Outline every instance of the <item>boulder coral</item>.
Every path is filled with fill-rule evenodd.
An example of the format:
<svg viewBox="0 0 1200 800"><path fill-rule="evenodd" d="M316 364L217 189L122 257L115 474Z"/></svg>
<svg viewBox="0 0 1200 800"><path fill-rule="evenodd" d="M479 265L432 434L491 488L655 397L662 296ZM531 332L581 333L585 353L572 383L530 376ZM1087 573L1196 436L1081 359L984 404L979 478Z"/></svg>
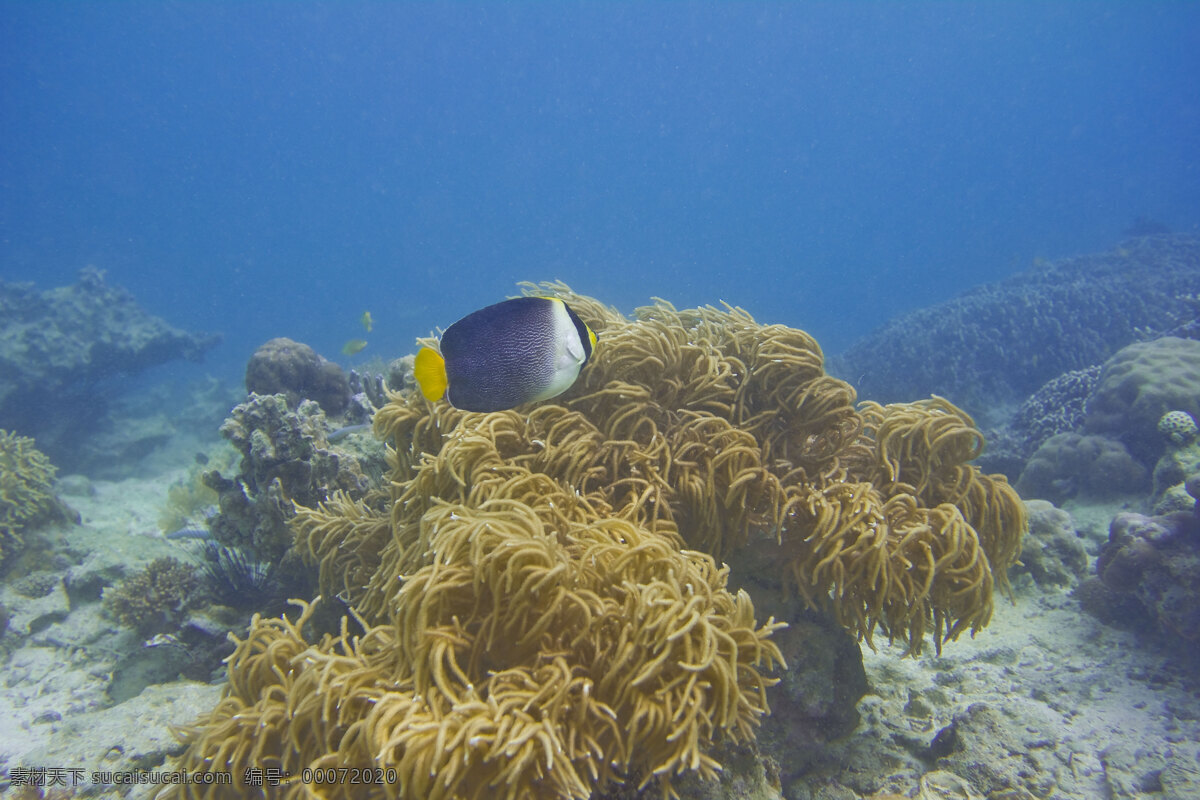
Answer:
<svg viewBox="0 0 1200 800"><path fill-rule="evenodd" d="M1135 599L1142 609L1165 631L1191 642L1200 641L1200 519L1191 510L1156 516L1147 516L1129 512L1119 513L1111 522L1109 539L1097 559L1096 571L1104 586L1120 599Z"/></svg>
<svg viewBox="0 0 1200 800"><path fill-rule="evenodd" d="M1079 496L1091 499L1109 499L1145 490L1148 486L1149 473L1130 453L1121 442L1105 436L1074 433L1061 433L1047 439L1032 455L1015 485L1023 497L1042 499L1057 503Z"/></svg>
<svg viewBox="0 0 1200 800"><path fill-rule="evenodd" d="M1088 562L1087 550L1070 514L1047 501L1034 499L1025 502L1029 520L1029 530L1024 538L1020 563L1012 572L1028 574L1036 584L1043 587L1056 586L1074 586L1086 577Z"/></svg>
<svg viewBox="0 0 1200 800"><path fill-rule="evenodd" d="M1168 444L1164 452L1155 465L1153 472L1153 493L1150 499L1150 507L1156 515L1161 515L1173 511L1191 511L1197 503L1188 488L1188 482L1200 479L1200 442L1195 441L1195 432L1180 422L1175 426L1176 438L1168 438ZM1166 419L1181 412L1173 412L1163 417Z"/></svg>
<svg viewBox="0 0 1200 800"><path fill-rule="evenodd" d="M1077 433L1082 426L1088 398L1099 377L1101 365L1097 364L1088 368L1066 372L1049 381L1022 402L1010 419L987 429L988 447L977 462L981 469L1003 473L1012 480L1016 481L1032 456L1042 444L1055 435L1065 433Z"/></svg>
<svg viewBox="0 0 1200 800"><path fill-rule="evenodd" d="M248 393L261 395L284 394L291 408L296 408L302 399L314 400L329 416L341 415L347 408L351 395L349 381L340 366L325 359L309 346L283 337L268 340L259 347L248 361L245 378Z"/></svg>
<svg viewBox="0 0 1200 800"><path fill-rule="evenodd" d="M969 416L941 397L897 406L856 405L853 387L825 374L820 347L803 331L757 323L740 308L677 310L661 300L626 317L557 283L526 287L527 291L562 296L597 333L601 344L574 387L551 403L486 414L462 412L411 392L395 393L374 418L375 432L390 445L390 499L381 509L339 493L314 507L300 507L293 522L297 549L318 567L321 590L349 603L366 633L304 638L309 606L289 618L257 619L231 658L225 698L193 731L181 765L188 770L231 770L237 780L250 765L291 773L279 795L299 798L315 791L299 776L326 767L381 770L395 780L381 786L321 786L322 797L585 798L617 783L657 784L665 796L682 772L714 776L713 742L749 739L768 708L767 689L782 658L771 637L779 622L757 622L749 594L729 588L725 557L751 548L812 605L825 609L868 644L878 632L918 653L928 638L937 646L989 622L994 587L1007 587L1005 571L1016 560L1025 523L1023 504L1002 477L983 475L969 463L984 445ZM191 785L171 790L173 796L242 797L247 788Z"/></svg>
<svg viewBox="0 0 1200 800"><path fill-rule="evenodd" d="M1170 337L1129 345L1118 352L1103 365L1099 381L1089 399L1085 430L1120 438L1133 454L1145 463L1151 464L1162 450L1163 437L1158 430L1159 422L1167 412L1182 411L1194 418L1200 415L1200 341Z"/></svg>

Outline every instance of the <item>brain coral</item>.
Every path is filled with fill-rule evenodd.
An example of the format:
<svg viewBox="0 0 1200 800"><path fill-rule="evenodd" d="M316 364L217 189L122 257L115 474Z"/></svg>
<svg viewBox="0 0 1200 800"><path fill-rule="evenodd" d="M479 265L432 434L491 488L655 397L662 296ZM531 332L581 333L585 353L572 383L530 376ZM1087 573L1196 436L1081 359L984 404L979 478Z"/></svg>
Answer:
<svg viewBox="0 0 1200 800"><path fill-rule="evenodd" d="M601 337L594 359L571 390L551 403L488 414L464 413L411 392L395 393L375 417L375 432L391 444L391 499L382 510L343 495L296 513L296 547L319 567L322 592L346 599L369 630L307 642L302 634L308 609L295 619L258 619L233 656L225 698L194 732L182 765L187 769L244 771L246 765L279 767L296 775L309 766L394 768L395 783L354 788L353 797L585 798L615 783L659 781L663 794L672 794L672 778L687 770L711 777L719 767L708 751L717 739L746 740L767 708L766 690L780 653L770 638L778 624L756 622L750 596L726 588L727 572L716 560L746 547L760 550L775 573L864 639L880 631L918 653L927 634L937 645L988 623L994 590L1016 558L1025 524L1023 505L1005 481L969 465L984 443L969 417L941 397L910 404L856 406L852 387L826 375L817 343L801 331L757 323L740 309L676 309L661 301L629 318L556 284L536 288L565 298ZM194 786L174 790L209 797L240 796L244 787ZM302 797L310 788L293 779L281 794ZM324 796L351 796L349 787L328 786Z"/></svg>
<svg viewBox="0 0 1200 800"><path fill-rule="evenodd" d="M1023 497L1042 499L1057 503L1078 495L1098 499L1117 497L1148 488L1148 472L1120 442L1103 436L1063 432L1045 441L1031 457L1015 485Z"/></svg>
<svg viewBox="0 0 1200 800"><path fill-rule="evenodd" d="M1200 415L1200 342L1172 337L1129 345L1118 352L1105 363L1088 405L1085 427L1089 432L1106 434L1121 440L1133 454L1149 464L1162 449L1162 437L1156 429L1160 420L1168 411L1184 411L1194 418Z"/></svg>
<svg viewBox="0 0 1200 800"><path fill-rule="evenodd" d="M1168 411L1159 421L1157 428L1167 439L1170 443L1176 446L1184 446L1196 438L1198 428L1194 418L1185 411Z"/></svg>

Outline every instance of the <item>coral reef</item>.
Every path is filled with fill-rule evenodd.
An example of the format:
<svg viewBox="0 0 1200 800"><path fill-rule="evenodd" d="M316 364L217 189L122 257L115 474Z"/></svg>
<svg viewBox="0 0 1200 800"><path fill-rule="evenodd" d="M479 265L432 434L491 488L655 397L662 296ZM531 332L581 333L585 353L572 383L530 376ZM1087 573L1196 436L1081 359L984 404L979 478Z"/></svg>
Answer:
<svg viewBox="0 0 1200 800"><path fill-rule="evenodd" d="M1016 483L1017 490L1023 497L1042 499L1058 503L1077 496L1093 499L1109 499L1143 491L1148 487L1148 472L1129 452L1122 443L1104 436L1073 433L1062 433L1051 437L1042 444L1029 460Z"/></svg>
<svg viewBox="0 0 1200 800"><path fill-rule="evenodd" d="M285 396L289 407L296 408L303 399L316 401L327 415L336 416L345 412L351 397L350 385L346 375L338 365L325 359L305 344L281 337L269 340L256 350L247 364L245 379L247 391L252 394L266 395L281 394Z"/></svg>
<svg viewBox="0 0 1200 800"><path fill-rule="evenodd" d="M1088 432L1105 434L1121 440L1133 454L1145 463L1152 463L1162 449L1163 438L1158 431L1159 422L1167 412L1182 411L1194 417L1200 414L1200 342L1172 337L1129 345L1118 352L1104 364L1099 380L1088 402L1085 428Z"/></svg>
<svg viewBox="0 0 1200 800"><path fill-rule="evenodd" d="M1023 461L1029 457L1041 444L1054 435L1079 431L1085 419L1087 401L1099 379L1101 364L1083 369L1067 372L1049 381L1030 396L1019 406L1010 423L1010 430L1016 441L1015 449L1017 457ZM995 447L995 442L989 442L989 452Z"/></svg>
<svg viewBox="0 0 1200 800"><path fill-rule="evenodd" d="M416 356L409 355L384 363L380 360L373 360L360 370L350 369L348 377L349 384L352 395L344 417L349 424L369 423L375 411L387 404L389 391L399 391L416 387L413 375L413 366Z"/></svg>
<svg viewBox="0 0 1200 800"><path fill-rule="evenodd" d="M1045 441L1057 434L1077 432L1083 427L1087 400L1099 378L1100 364L1088 368L1067 372L1049 381L1023 401L1012 416L987 431L988 447L977 462L981 469L1003 473L1015 482L1033 454Z"/></svg>
<svg viewBox="0 0 1200 800"><path fill-rule="evenodd" d="M1195 415L1200 399L1200 341L1165 337L1124 347L1102 365L1061 375L1025 401L1013 418L993 432L993 442L999 444L981 462L1010 474L1018 472L1017 487L1024 496L1061 502L1075 496L1103 499L1145 490L1145 474L1156 462L1152 506L1157 514L1190 504L1181 484L1200 464L1187 450L1196 437Z"/></svg>
<svg viewBox="0 0 1200 800"><path fill-rule="evenodd" d="M1049 262L1002 281L975 289L953 300L901 316L854 345L832 364L836 374L857 379L858 390L866 397L882 401L924 396L934 392L951 396L969 409L982 411L1000 403L1019 402L1055 376L1102 362L1122 347L1195 318L1194 297L1200 293L1200 240L1186 235L1163 235L1131 239L1110 252Z"/></svg>
<svg viewBox="0 0 1200 800"><path fill-rule="evenodd" d="M105 609L119 622L145 635L170 632L177 628L185 616L199 601L201 583L195 568L174 558L164 557L153 560L143 571L121 581L117 586L104 590L103 597Z"/></svg>
<svg viewBox="0 0 1200 800"><path fill-rule="evenodd" d="M7 565L23 546L22 530L55 519L65 520L72 518L73 513L57 499L53 491L53 482L56 470L47 457L36 448L34 439L0 429L0 567Z"/></svg>
<svg viewBox="0 0 1200 800"><path fill-rule="evenodd" d="M1113 601L1136 600L1140 610L1163 629L1191 642L1200 641L1200 519L1191 510L1159 516L1146 516L1134 513L1120 513L1112 520L1108 542L1097 559L1096 572L1106 588L1116 595Z"/></svg>
<svg viewBox="0 0 1200 800"><path fill-rule="evenodd" d="M785 783L810 771L829 755L828 743L842 739L854 731L860 720L856 704L869 690L860 647L827 615L806 611L790 615L787 627L774 633L771 640L779 647L787 666L778 684L770 690L771 718L757 734L756 749L776 763L779 781Z"/></svg>
<svg viewBox="0 0 1200 800"><path fill-rule="evenodd" d="M1197 432L1197 425L1192 415L1185 411L1174 410L1164 414L1159 421L1157 427L1158 431L1165 436L1170 443L1175 446L1182 446L1188 444L1196 438Z"/></svg>
<svg viewBox="0 0 1200 800"><path fill-rule="evenodd" d="M855 404L854 389L824 373L821 350L806 333L776 325L760 325L739 309L676 310L664 301L638 311L633 320L556 284L529 289L563 296L599 335L601 344L574 387L551 404L476 415L399 392L374 417L375 432L391 445L389 498L381 508L342 494L298 510L292 524L298 550L319 568L321 592L347 601L367 630L362 637L328 636L311 645L303 636L308 610L291 619L258 619L233 656L225 699L193 734L183 767L234 771L252 763L291 771L328 766L394 768L400 781L387 792L404 797L586 797L612 783L657 781L665 794L683 771L710 777L719 766L709 753L715 740L747 740L767 706L765 690L780 652L771 639L776 623L757 624L749 595L727 589L728 571L713 560L753 550L775 580L793 585L809 605L827 610L849 631L869 641L878 632L918 653L928 637L937 646L988 623L993 593L1020 550L1025 510L1007 482L969 465L984 443L971 418L941 397L902 405ZM220 787L191 787L203 796L222 796ZM284 794L299 796L307 787L292 782Z"/></svg>
<svg viewBox="0 0 1200 800"><path fill-rule="evenodd" d="M218 496L215 490L204 482L204 473L197 464L190 472L186 480L179 480L168 487L166 498L159 515L158 524L163 533L169 535L189 526L205 522L218 501Z"/></svg>
<svg viewBox="0 0 1200 800"><path fill-rule="evenodd" d="M1037 499L1025 501L1029 522L1029 530L1023 540L1020 564L1011 571L1012 575L1028 574L1038 586L1074 586L1086 576L1088 565L1088 554L1070 514L1047 501Z"/></svg>
<svg viewBox="0 0 1200 800"><path fill-rule="evenodd" d="M1159 429L1167 443L1166 450L1156 463L1153 472L1153 492L1149 503L1154 514L1160 515L1175 511L1194 510L1197 504L1195 493L1200 486L1200 441L1196 441L1195 424L1190 415L1183 412L1170 412L1162 417L1167 426L1160 422Z"/></svg>
<svg viewBox="0 0 1200 800"><path fill-rule="evenodd" d="M329 425L318 403L304 399L293 409L284 394L253 395L234 408L220 430L242 456L238 474L233 478L225 478L215 469L204 474L205 484L216 491L219 513L209 521L214 538L227 545L241 548L266 561L276 561L292 547L293 536L287 524L294 513L294 503L312 506L329 498L336 490L355 500L367 497L380 479L384 468L382 446L376 441L370 451L352 449L349 442L334 447L327 439Z"/></svg>
<svg viewBox="0 0 1200 800"><path fill-rule="evenodd" d="M0 282L0 427L15 428L36 437L45 451L59 464L64 466L81 439L94 432L104 407L95 388L116 376L129 375L175 359L198 360L220 340L218 336L194 335L175 328L142 310L126 290L106 284L102 271L89 267L80 271L77 284L40 292L31 285Z"/></svg>

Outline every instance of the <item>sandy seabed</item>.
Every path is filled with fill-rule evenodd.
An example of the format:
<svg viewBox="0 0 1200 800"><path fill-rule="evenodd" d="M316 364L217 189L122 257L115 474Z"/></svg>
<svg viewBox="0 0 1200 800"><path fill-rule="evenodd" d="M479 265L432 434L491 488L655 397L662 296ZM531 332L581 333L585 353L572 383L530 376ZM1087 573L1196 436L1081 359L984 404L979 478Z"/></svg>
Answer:
<svg viewBox="0 0 1200 800"><path fill-rule="evenodd" d="M820 768L782 786L761 785L752 795L800 800L844 800L876 794L918 795L921 776L936 770L950 771L971 782L970 794L925 793L920 796L1018 798L1200 798L1200 649L1154 632L1130 632L1107 627L1082 611L1068 590L1044 590L1019 579L1014 603L998 596L994 617L987 629L917 658L900 658L901 648L876 642L877 650L862 647L870 688L858 705L862 720L854 733L830 746ZM115 705L109 693L115 679L151 653L144 642L103 615L98 599L71 598L61 580L40 598L11 573L0 587L0 599L14 615L4 639L3 690L0 694L0 766L6 774L42 767L82 770L81 797L151 797L154 786L114 786L111 774L123 770L170 770L169 752L179 749L170 726L189 723L215 703L220 686L196 681L160 682ZM139 565L163 554L182 555L181 545L163 540L156 523L168 486L187 473L178 464L155 475L116 482L69 480L65 500L80 512L83 523L52 532L56 547L79 561L67 569L68 576L104 575L114 564ZM1104 509L1078 509L1076 515L1102 517ZM723 796L749 796L727 788Z"/></svg>

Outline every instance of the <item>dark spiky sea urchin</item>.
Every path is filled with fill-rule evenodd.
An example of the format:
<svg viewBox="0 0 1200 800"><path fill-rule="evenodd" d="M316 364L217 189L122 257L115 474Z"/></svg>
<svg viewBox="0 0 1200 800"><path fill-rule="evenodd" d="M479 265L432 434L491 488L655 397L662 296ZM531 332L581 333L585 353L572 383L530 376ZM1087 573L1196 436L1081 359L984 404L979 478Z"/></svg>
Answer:
<svg viewBox="0 0 1200 800"><path fill-rule="evenodd" d="M240 549L223 545L210 539L204 543L201 568L206 590L213 602L239 609L266 612L268 608L281 602L281 593L285 591L277 564L264 562L248 555Z"/></svg>

